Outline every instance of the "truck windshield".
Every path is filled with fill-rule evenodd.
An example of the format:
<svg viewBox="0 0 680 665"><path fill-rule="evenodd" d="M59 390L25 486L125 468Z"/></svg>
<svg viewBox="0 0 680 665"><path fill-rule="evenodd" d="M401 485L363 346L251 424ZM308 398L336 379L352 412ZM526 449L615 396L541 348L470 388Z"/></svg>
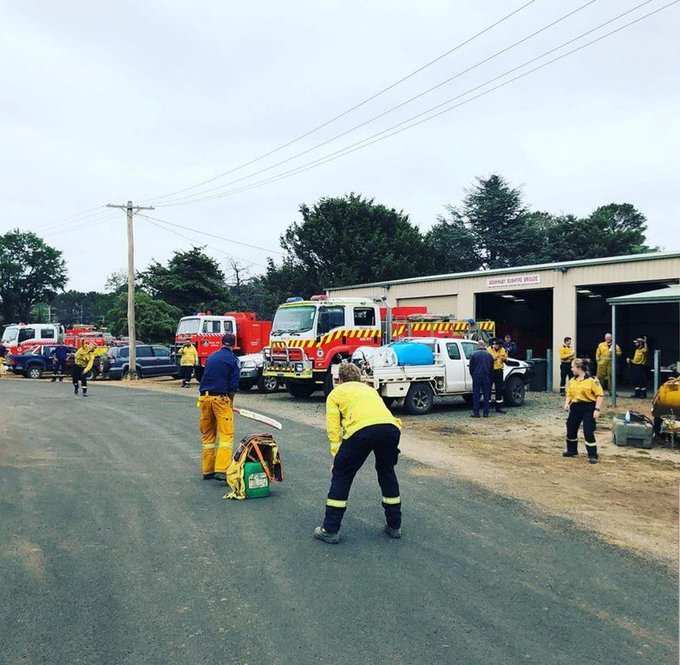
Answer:
<svg viewBox="0 0 680 665"><path fill-rule="evenodd" d="M283 307L278 309L274 319L272 333L274 335L286 333L300 333L312 330L314 324L317 307L313 306L302 306L298 307Z"/></svg>
<svg viewBox="0 0 680 665"><path fill-rule="evenodd" d="M190 334L199 332L200 324L200 319L197 317L193 317L191 318L187 318L181 319L178 325L177 329L176 334Z"/></svg>
<svg viewBox="0 0 680 665"><path fill-rule="evenodd" d="M12 342L16 339L18 334L18 330L17 326L7 326L4 331L2 337L2 342Z"/></svg>

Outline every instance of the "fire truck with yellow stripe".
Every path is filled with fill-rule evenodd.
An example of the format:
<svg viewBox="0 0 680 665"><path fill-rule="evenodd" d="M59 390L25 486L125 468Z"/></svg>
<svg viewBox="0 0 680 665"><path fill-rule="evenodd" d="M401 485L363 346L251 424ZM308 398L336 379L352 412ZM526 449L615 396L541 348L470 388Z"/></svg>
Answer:
<svg viewBox="0 0 680 665"><path fill-rule="evenodd" d="M295 398L309 397L314 391L323 389L326 394L333 388L332 366L350 358L357 348L371 346L378 347L387 342L408 337L492 337L496 327L492 321L478 322L457 320L451 316L437 316L428 314L425 307L389 308L369 298L329 298L320 294L307 300L300 298L290 298L278 308L273 323L269 346L264 349L265 359L263 375L285 382L288 392Z"/></svg>

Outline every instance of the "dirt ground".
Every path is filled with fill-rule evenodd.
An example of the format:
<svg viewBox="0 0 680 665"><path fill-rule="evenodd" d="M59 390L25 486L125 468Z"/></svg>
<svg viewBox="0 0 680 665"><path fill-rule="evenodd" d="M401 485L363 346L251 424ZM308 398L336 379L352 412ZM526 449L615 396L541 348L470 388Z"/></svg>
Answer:
<svg viewBox="0 0 680 665"><path fill-rule="evenodd" d="M628 408L648 413L650 402L623 398L615 409L606 403L598 427L599 465L588 465L582 446L579 458L563 459L565 415L561 408L564 401L555 394L529 393L524 406L480 420L469 418L469 408L459 399L439 406L428 416L410 416L394 409L405 425L401 446L403 454L421 463L415 472L421 477L435 479L448 472L502 494L517 498L546 513L568 518L583 528L594 531L612 543L676 567L678 559L678 508L680 500L680 450L661 446L648 450L616 447L611 441L611 425L613 413L624 413ZM323 430L325 409L321 395L295 402L286 392L269 395L239 394L238 401L243 405L275 417L288 418ZM168 379L146 379L131 386L196 396L195 386L192 390L181 389L178 382ZM106 382L122 388L131 384Z"/></svg>

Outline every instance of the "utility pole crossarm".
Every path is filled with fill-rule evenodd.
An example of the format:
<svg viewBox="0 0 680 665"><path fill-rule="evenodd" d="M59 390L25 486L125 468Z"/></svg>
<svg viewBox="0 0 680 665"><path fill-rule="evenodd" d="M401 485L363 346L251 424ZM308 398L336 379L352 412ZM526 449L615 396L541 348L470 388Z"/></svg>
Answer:
<svg viewBox="0 0 680 665"><path fill-rule="evenodd" d="M127 214L128 265L128 299L127 308L129 347L129 364L128 375L131 380L136 380L137 376L136 365L136 333L135 310L135 283L134 250L133 218L134 214L142 210L154 210L153 206L135 206L132 201L128 201L127 204L107 204L106 207L125 210Z"/></svg>

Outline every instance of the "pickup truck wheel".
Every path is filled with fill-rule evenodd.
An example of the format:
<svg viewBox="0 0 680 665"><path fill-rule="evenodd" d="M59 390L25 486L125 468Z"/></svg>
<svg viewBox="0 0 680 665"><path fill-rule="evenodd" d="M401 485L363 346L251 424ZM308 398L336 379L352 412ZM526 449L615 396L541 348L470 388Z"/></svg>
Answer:
<svg viewBox="0 0 680 665"><path fill-rule="evenodd" d="M392 408L394 404L397 400L397 398L393 397L387 397L383 396L382 398L384 403L388 408Z"/></svg>
<svg viewBox="0 0 680 665"><path fill-rule="evenodd" d="M272 393L278 391L278 381L277 377L271 376L260 376L257 382L257 386L258 392L263 393Z"/></svg>
<svg viewBox="0 0 680 665"><path fill-rule="evenodd" d="M418 382L411 385L404 401L404 405L406 412L415 415L421 415L429 413L432 410L434 402L434 395L430 385L423 382Z"/></svg>
<svg viewBox="0 0 680 665"><path fill-rule="evenodd" d="M296 399L301 399L310 397L316 389L316 385L310 381L309 383L303 382L288 381L286 384L286 388L291 396Z"/></svg>
<svg viewBox="0 0 680 665"><path fill-rule="evenodd" d="M40 367L36 366L32 366L27 369L25 375L27 378L34 379L40 379L42 375L42 371Z"/></svg>
<svg viewBox="0 0 680 665"><path fill-rule="evenodd" d="M525 400L526 387L522 377L516 375L514 376L510 376L506 382L504 397L505 403L510 406L517 407L521 406Z"/></svg>
<svg viewBox="0 0 680 665"><path fill-rule="evenodd" d="M469 405L471 405L473 401L473 396L470 394L466 394L462 396L465 403Z"/></svg>

